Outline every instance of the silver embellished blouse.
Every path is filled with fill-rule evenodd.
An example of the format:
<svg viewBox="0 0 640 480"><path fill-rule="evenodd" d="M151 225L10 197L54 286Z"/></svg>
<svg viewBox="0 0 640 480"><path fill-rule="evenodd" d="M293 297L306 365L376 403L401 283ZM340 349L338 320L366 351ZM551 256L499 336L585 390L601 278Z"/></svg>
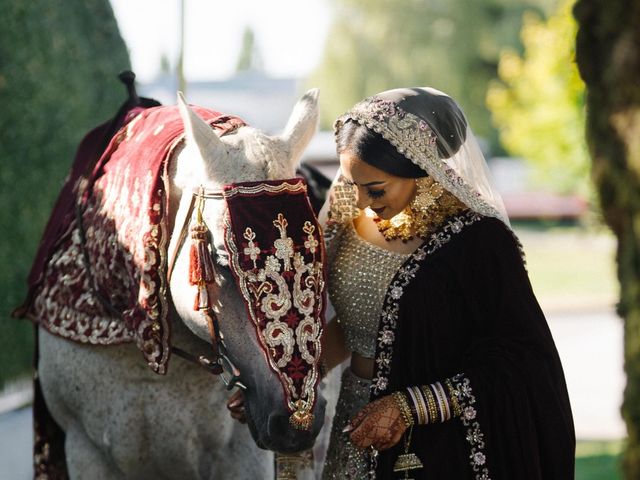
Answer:
<svg viewBox="0 0 640 480"><path fill-rule="evenodd" d="M410 254L392 252L368 242L358 235L351 222L340 226L340 232L332 240L331 251L328 281L328 292L337 315L337 321L341 324L344 334L347 348L352 352L356 352L366 358L371 358L375 356L376 341L380 316L386 292L389 285L399 267L409 258Z"/></svg>

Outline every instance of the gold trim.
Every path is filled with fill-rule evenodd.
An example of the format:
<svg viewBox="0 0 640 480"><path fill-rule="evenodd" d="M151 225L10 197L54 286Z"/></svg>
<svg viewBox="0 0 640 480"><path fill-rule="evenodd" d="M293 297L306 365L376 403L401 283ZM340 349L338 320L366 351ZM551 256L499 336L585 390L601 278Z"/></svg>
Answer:
<svg viewBox="0 0 640 480"><path fill-rule="evenodd" d="M273 193L284 193L282 192L294 193L307 192L307 188L302 179L293 179L289 180L286 180L277 185L271 185L266 183L262 183L252 186L248 186L238 185L222 192L224 199L230 198L238 194L246 194L253 195L264 192ZM295 181L297 183L287 183Z"/></svg>

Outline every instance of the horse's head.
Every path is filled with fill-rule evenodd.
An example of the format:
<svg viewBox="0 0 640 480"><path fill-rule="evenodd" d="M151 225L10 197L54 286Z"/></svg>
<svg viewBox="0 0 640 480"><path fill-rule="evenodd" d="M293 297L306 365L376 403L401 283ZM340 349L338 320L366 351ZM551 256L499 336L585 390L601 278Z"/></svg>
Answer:
<svg viewBox="0 0 640 480"><path fill-rule="evenodd" d="M225 185L256 181L290 179L295 176L295 170L303 151L315 132L318 118L318 90L310 90L296 104L282 135L270 136L248 126L243 126L221 137L180 97L179 104L185 126L186 146L170 164L172 187L171 201L180 203L171 242L179 237L184 225L180 218L186 218L193 192L202 187L207 191L221 191ZM225 225L228 221L228 203L222 198L206 198L203 203L202 217L211 233L211 249L215 258L217 274L214 301L220 328L230 357L241 372L241 382L246 385L245 400L248 421L253 437L260 447L281 452L298 451L311 446L324 421L325 401L317 391L317 381L306 387L313 389L313 423L306 428L296 428L291 421L291 396L287 397L282 379L269 364L264 344L259 339L228 265L229 257L225 248ZM191 331L206 341L211 342L208 321L193 307L196 288L189 284L189 241L178 250L170 282L171 295L178 315ZM279 212L275 211L267 213L275 219Z"/></svg>

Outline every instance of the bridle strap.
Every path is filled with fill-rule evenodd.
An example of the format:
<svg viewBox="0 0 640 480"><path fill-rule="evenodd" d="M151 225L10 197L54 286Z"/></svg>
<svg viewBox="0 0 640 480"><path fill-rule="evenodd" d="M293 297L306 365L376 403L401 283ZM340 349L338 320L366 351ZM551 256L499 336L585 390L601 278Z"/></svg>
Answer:
<svg viewBox="0 0 640 480"><path fill-rule="evenodd" d="M210 337L213 357L209 358L203 355L194 355L178 347L171 346L171 351L180 357L203 368L214 375L220 375L228 390L236 386L242 389L247 389L239 380L240 372L228 356L227 352L219 326L217 316L212 308L209 307L200 311L206 321ZM218 190L207 190L202 187L191 192L189 196L187 192L183 193L177 215L175 225L181 225L179 236L170 242L170 254L167 271L167 283L171 279L178 254L183 246L188 235L189 227L197 201L203 201L207 199L223 199L223 193Z"/></svg>
<svg viewBox="0 0 640 480"><path fill-rule="evenodd" d="M200 196L204 199L223 199L224 197L221 190L209 190L202 188L192 191L190 197L183 193L175 221L175 225L181 224L180 234L175 239L171 238L169 249L170 255L168 260L167 275L167 282L170 282L178 254L185 241L188 234L190 220L192 217L197 198Z"/></svg>
<svg viewBox="0 0 640 480"><path fill-rule="evenodd" d="M171 280L173 271L178 254L188 234L189 221L192 216L195 203L195 196L192 195L187 197L183 194L176 217L176 227L178 224L178 220L181 219L180 225L181 223L180 233L174 241L174 238L171 239L169 247L169 255L167 269L167 284ZM188 200L188 205L183 207L185 200ZM186 212L182 213L185 208Z"/></svg>

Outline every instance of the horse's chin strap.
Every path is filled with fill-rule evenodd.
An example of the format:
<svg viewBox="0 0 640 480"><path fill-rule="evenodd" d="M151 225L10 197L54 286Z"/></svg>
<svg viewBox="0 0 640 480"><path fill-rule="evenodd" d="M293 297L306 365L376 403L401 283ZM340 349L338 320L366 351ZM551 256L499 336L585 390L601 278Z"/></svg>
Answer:
<svg viewBox="0 0 640 480"><path fill-rule="evenodd" d="M216 274L214 261L209 250L210 243L215 255L215 248L211 243L211 234L202 216L205 199L223 199L222 191L208 191L201 187L190 195L183 193L179 208L176 217L175 226L181 225L180 234L171 238L169 249L170 254L167 272L167 281L170 282L177 257L189 233L191 237L189 275L189 282L197 288L194 310L199 311L207 323L213 352L213 358L209 358L203 355L194 355L175 346L171 346L171 351L182 358L198 365L215 375L220 375L228 390L236 386L242 389L247 389L239 380L240 372L228 356L223 336L220 331L217 317L212 304L214 296L212 291L216 283ZM193 222L194 208L196 217Z"/></svg>

